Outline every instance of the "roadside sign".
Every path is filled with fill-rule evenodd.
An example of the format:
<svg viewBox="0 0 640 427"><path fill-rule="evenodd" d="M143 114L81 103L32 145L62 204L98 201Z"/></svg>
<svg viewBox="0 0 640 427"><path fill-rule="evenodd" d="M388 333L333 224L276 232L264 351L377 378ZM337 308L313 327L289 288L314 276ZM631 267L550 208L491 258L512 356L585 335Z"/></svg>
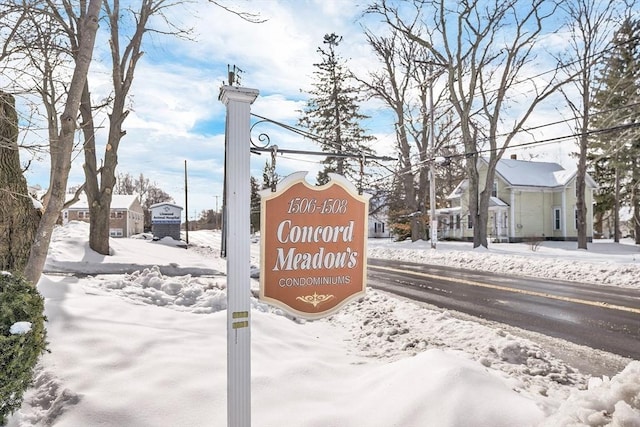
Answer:
<svg viewBox="0 0 640 427"><path fill-rule="evenodd" d="M309 319L317 319L333 313L349 302L364 295L366 286L366 247L368 228L368 194L359 195L354 185L340 175L330 174L330 182L322 186L313 186L305 181L306 172L297 172L283 179L274 193L269 189L261 191L261 254L260 299L297 316Z"/></svg>

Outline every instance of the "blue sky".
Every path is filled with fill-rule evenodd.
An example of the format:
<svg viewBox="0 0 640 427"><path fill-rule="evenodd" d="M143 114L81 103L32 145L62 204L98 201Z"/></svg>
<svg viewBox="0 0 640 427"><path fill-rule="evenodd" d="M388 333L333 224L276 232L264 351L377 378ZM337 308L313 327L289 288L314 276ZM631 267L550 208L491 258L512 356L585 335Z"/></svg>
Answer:
<svg viewBox="0 0 640 427"><path fill-rule="evenodd" d="M301 91L309 88L314 68L312 63L320 61L316 51L326 33L336 32L345 38L338 50L344 58L351 58L349 65L367 67L372 61L359 26L355 21L360 15L361 9L356 2L344 0L290 1L234 1L225 3L236 8L258 13L266 22L255 25L203 1L178 6L167 12L170 19L194 30L192 41L156 34L147 35L144 55L138 65L128 104L131 111L123 126L127 133L120 143L118 173L142 174L174 197L176 203L184 206L184 160L188 166L189 217L193 218L203 210L215 208L215 196L221 196L223 191L224 133L225 107L218 99L220 87L226 81L228 63L242 69L241 86L260 90L260 95L252 107L252 112L279 121L295 124L304 105L305 95ZM109 90L109 63L105 61L107 42L105 34L100 34L90 76L92 96L97 100ZM259 126L260 131L268 132L273 143L285 148L318 150L317 146L273 127ZM320 158L295 159L287 157L278 157L278 174L286 175L296 170L309 170L314 177ZM48 186L48 162L45 158L39 162L35 160L27 174L30 185ZM73 164L69 181L70 187L83 182L82 157L80 153ZM266 156L252 155L252 174L261 179ZM108 125L103 116L96 121L103 126ZM375 127L385 129L384 124L377 121ZM22 159L25 163L30 157L23 153Z"/></svg>
<svg viewBox="0 0 640 427"><path fill-rule="evenodd" d="M306 98L304 91L311 87L315 62L321 60L317 50L325 34L334 32L344 37L337 50L356 74L361 75L377 66L361 28L361 11L368 3L348 0L263 0L259 1L233 1L226 4L258 13L266 22L254 25L201 0L169 10L167 14L173 21L194 29L194 42L152 33L145 40L145 53L138 66L128 105L132 112L122 126L127 132L120 145L118 172L136 176L141 173L174 197L176 203L184 207L184 160L188 165L189 218L193 220L203 209L215 209L218 195L220 208L223 189L224 136L225 108L218 100L219 89L226 79L228 64L236 65L244 71L241 75L241 86L260 90L260 95L252 107L252 112L271 119L295 125ZM363 112L373 118L363 124L377 139L376 147L379 155L395 155L394 121L376 101L363 105ZM105 61L106 38L102 33L91 69L90 82L94 99L106 95L109 89L109 63ZM285 175L298 170L308 170L311 177L315 176L321 157L281 156L277 162L277 174ZM270 126L259 126L259 130L268 133L272 142L283 148L314 150L319 148L298 136ZM48 161L34 163L27 176L30 185L48 186ZM548 146L541 150L541 160L557 161L570 168L566 149ZM83 183L82 155L78 155L72 166L69 185ZM252 174L261 179L267 155L251 155ZM557 110L540 111L532 125L557 120ZM380 24L377 18L367 22L370 28Z"/></svg>

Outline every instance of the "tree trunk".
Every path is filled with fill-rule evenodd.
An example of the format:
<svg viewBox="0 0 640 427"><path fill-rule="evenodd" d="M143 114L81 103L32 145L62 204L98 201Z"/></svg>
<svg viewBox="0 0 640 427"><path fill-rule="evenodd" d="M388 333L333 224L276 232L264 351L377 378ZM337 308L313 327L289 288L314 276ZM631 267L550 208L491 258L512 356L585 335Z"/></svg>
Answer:
<svg viewBox="0 0 640 427"><path fill-rule="evenodd" d="M49 195L42 218L39 225L34 243L31 249L29 260L25 269L25 278L36 285L42 273L46 259L52 232L64 204L68 177L71 166L71 156L76 128L76 122L81 96L90 66L98 25L101 0L90 0L78 23L78 30L80 37L74 72L69 88L65 109L61 117L61 123L60 134L56 140L50 142L52 161L52 169Z"/></svg>
<svg viewBox="0 0 640 427"><path fill-rule="evenodd" d="M632 219L632 225L634 233L634 238L635 244L640 244L640 159L636 158L633 162L632 181L632 193L631 200L633 216Z"/></svg>
<svg viewBox="0 0 640 427"><path fill-rule="evenodd" d="M636 245L640 244L640 200L636 199L633 210L633 218L632 218L634 234L634 240Z"/></svg>
<svg viewBox="0 0 640 427"><path fill-rule="evenodd" d="M400 168L401 177L405 194L405 201L407 209L413 214L417 209L416 197L415 193L414 174L412 171L411 154L411 150L407 140L408 136L406 131L404 128L404 121L401 120L398 129L399 146L401 162L401 170Z"/></svg>
<svg viewBox="0 0 640 427"><path fill-rule="evenodd" d="M594 232L598 234L601 239L603 235L604 237L603 230L603 223L604 219L603 218L604 214L601 212L599 212L595 214L594 225Z"/></svg>
<svg viewBox="0 0 640 427"><path fill-rule="evenodd" d="M487 183L484 190L480 193L478 211L476 217L476 224L474 224L474 248L481 246L488 248L487 226L489 218L489 201L491 196L492 186L488 184L489 180L487 177Z"/></svg>
<svg viewBox="0 0 640 427"><path fill-rule="evenodd" d="M620 217L619 213L620 209L620 177L619 168L616 164L615 170L614 197L614 210L613 214L614 220L614 228L613 232L614 236L614 242L619 244L620 238Z"/></svg>
<svg viewBox="0 0 640 427"><path fill-rule="evenodd" d="M0 91L0 270L5 270L15 273L22 273L27 262L40 217L29 195L26 181L23 176L20 164L18 145L18 121L14 96Z"/></svg>
<svg viewBox="0 0 640 427"><path fill-rule="evenodd" d="M97 199L89 206L90 214L90 229L89 244L91 249L103 255L109 255L110 253L109 239L110 233L110 224L109 220L110 216L111 196L107 202L104 197Z"/></svg>
<svg viewBox="0 0 640 427"><path fill-rule="evenodd" d="M95 129L92 111L91 100L88 83L85 83L80 106L80 112L82 119L82 131L84 135L84 144L85 162L83 166L85 174L85 191L90 213L90 226L89 245L91 249L103 255L109 255L109 238L110 196L107 205L103 202L98 181L98 177L101 172L97 167L97 162L95 138Z"/></svg>
<svg viewBox="0 0 640 427"><path fill-rule="evenodd" d="M484 191L480 192L480 180L478 170L477 155L474 155L473 158L468 159L466 168L469 181L469 215L471 219L473 228L473 247L476 248L480 246L488 247L487 239L486 226L488 219L488 197L483 196L488 192ZM483 202L483 198L486 198L486 202ZM490 196L490 190L488 194Z"/></svg>
<svg viewBox="0 0 640 427"><path fill-rule="evenodd" d="M128 92L133 81L136 64L142 55L140 49L144 33L149 30L146 26L150 16L161 11L164 7L161 2L150 0L143 0L140 5L139 13L134 14L136 23L130 36L121 35L119 23L122 19L119 1L113 1L113 8L109 6L109 2L104 3L105 10L109 23L109 29L111 36L112 80L114 92L112 109L109 115L109 132L104 154L103 166L97 171L95 144L95 128L92 117L91 122L87 121L91 115L91 103L88 89L84 90L82 114L85 124L85 174L86 184L85 191L90 208L90 248L103 255L109 255L109 225L111 201L116 182L115 172L118 160L119 143L126 132L122 130L122 124L130 112L125 110ZM119 42L121 38L130 40L121 50ZM98 186L98 174L100 180Z"/></svg>
<svg viewBox="0 0 640 427"><path fill-rule="evenodd" d="M577 245L578 249L587 249L587 210L585 201L586 173L587 166L586 161L588 145L588 139L589 99L583 100L583 109L582 132L579 143L579 155L576 178L575 179L576 192L577 228ZM592 83L584 78L583 85L583 93L589 95L589 89L588 85Z"/></svg>

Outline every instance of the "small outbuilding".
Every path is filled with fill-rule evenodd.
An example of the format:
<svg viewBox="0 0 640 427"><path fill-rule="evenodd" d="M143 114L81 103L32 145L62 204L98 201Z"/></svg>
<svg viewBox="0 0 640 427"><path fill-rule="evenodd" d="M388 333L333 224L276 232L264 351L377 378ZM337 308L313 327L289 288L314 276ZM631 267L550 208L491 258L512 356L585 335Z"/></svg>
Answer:
<svg viewBox="0 0 640 427"><path fill-rule="evenodd" d="M152 231L154 238L161 239L168 236L173 238L175 240L180 240L180 235L181 217L183 208L174 204L166 202L162 202L150 206Z"/></svg>

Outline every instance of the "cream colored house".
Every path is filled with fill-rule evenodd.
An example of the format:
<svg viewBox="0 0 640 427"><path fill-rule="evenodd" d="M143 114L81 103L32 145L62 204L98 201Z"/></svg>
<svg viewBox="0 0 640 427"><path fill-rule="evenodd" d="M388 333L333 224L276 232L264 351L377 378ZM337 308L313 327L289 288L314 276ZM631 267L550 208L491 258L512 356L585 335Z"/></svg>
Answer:
<svg viewBox="0 0 640 427"><path fill-rule="evenodd" d="M564 170L560 164L517 160L513 157L498 161L490 202L487 232L490 240L496 242L521 242L531 239L577 241L576 178L576 170ZM474 227L469 210L469 198L468 181L464 179L448 197L451 207L437 210L439 238L446 238L472 240ZM590 242L593 236L593 192L597 186L593 178L586 176L585 202L587 207L587 237ZM481 159L478 166L481 184L486 182L487 160Z"/></svg>
<svg viewBox="0 0 640 427"><path fill-rule="evenodd" d="M109 231L111 237L129 237L143 232L144 218L144 212L137 196L133 195L112 195L112 199L110 208ZM65 224L70 221L75 220L89 222L90 218L89 208L86 196L83 192L77 202L62 211L62 223Z"/></svg>

